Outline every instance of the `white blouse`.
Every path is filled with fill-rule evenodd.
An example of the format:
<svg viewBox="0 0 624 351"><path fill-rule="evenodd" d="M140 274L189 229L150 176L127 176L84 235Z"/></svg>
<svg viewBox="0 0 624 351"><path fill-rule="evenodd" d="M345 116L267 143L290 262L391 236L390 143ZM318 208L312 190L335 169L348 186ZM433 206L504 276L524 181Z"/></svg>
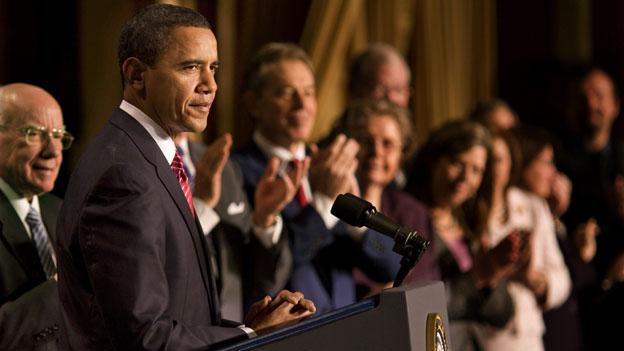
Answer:
<svg viewBox="0 0 624 351"><path fill-rule="evenodd" d="M557 242L553 217L545 200L522 190L512 187L507 191L507 203L509 207L509 218L505 224L498 221L489 221L489 234L493 247L514 230L526 230L532 233L532 256L530 264L532 268L545 274L548 284L546 300L544 309L550 309L559 306L564 303L570 293L571 283L570 276ZM542 315L542 309L536 300L535 296L529 288L518 282L510 282L507 287L515 305L515 315L505 328L496 330L489 328L484 333L486 350L543 350L542 336L544 332L544 325Z"/></svg>

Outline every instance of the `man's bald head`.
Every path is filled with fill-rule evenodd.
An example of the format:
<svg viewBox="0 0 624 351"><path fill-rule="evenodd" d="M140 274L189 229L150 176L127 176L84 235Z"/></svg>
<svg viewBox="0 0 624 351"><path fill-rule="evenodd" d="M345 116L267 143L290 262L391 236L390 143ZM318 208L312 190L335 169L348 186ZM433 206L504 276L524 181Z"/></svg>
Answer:
<svg viewBox="0 0 624 351"><path fill-rule="evenodd" d="M61 108L57 101L47 92L41 88L33 85L22 83L15 83L2 86L0 86L0 125L12 125L16 123L20 123L24 119L29 119L26 115L34 113L37 110L47 110L48 113L61 113Z"/></svg>
<svg viewBox="0 0 624 351"><path fill-rule="evenodd" d="M62 160L62 148L61 139L51 138L49 132L64 130L62 112L59 104L51 95L41 88L21 82L0 87L0 152L3 156L0 160L0 177L12 187L18 194L28 198L38 194L52 191ZM27 130L44 131L35 137L27 138Z"/></svg>

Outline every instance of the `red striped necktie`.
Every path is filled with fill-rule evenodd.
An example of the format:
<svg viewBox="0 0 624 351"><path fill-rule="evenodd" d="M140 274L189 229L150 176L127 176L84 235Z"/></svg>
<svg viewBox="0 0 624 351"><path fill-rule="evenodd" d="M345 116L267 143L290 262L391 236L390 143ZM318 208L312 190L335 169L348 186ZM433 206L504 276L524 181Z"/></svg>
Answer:
<svg viewBox="0 0 624 351"><path fill-rule="evenodd" d="M303 183L301 183L297 191L296 197L297 197L298 202L301 207L302 208L306 207L309 203L308 197L306 195L304 188ZM293 168L302 163L303 161L297 159L293 159L290 161Z"/></svg>
<svg viewBox="0 0 624 351"><path fill-rule="evenodd" d="M184 165L182 159L177 151L172 162L171 167L172 172L174 173L180 185L189 206L191 213L195 218L195 211L193 203L192 193L189 181L186 173L184 169Z"/></svg>

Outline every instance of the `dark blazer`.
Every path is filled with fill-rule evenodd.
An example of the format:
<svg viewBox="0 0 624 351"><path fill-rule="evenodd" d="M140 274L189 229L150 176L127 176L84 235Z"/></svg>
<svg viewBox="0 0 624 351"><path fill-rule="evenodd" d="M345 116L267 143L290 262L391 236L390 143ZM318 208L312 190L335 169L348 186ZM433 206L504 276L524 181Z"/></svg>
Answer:
<svg viewBox="0 0 624 351"><path fill-rule="evenodd" d="M35 246L14 209L4 194L0 190L0 221L3 225L0 235L0 350L56 350L60 331L60 317L57 286L55 280L47 280L44 272ZM53 195L47 194L39 197L42 220L50 237L54 241L56 220L61 204L61 200Z"/></svg>
<svg viewBox="0 0 624 351"><path fill-rule="evenodd" d="M434 233L430 216L426 206L408 194L388 185L384 190L382 195L381 212L402 226L416 231L427 240L434 241ZM394 281L400 268L400 262L402 257L392 250L395 243L394 239L369 229L368 237L363 246L368 255L373 258L374 267L367 268L371 278L379 282L385 282ZM441 280L434 250L430 247L422 256L406 278L404 283L411 283L417 281L424 281Z"/></svg>
<svg viewBox="0 0 624 351"><path fill-rule="evenodd" d="M144 350L181 350L202 349L229 339L247 338L242 329L224 327L219 315L218 297L201 229L191 213L178 181L158 146L147 132L138 122L118 108L107 124L85 151L71 177L57 227L59 268L59 294L62 305L62 316L68 330L68 349L83 350L104 350L121 349Z"/></svg>
<svg viewBox="0 0 624 351"><path fill-rule="evenodd" d="M241 170L235 162L228 160L225 165L222 175L222 185L221 196L215 208L215 212L219 215L220 221L209 233L214 242L218 258L219 274L219 287L222 317L234 320L243 320L244 312L250 304L261 299L266 295L274 296L278 292L285 287L292 268L292 254L289 247L286 233L282 234L278 243L270 249L266 249L257 239L252 232L253 221L251 208L243 187L243 182ZM205 145L195 142L189 141L189 148L190 156L194 164L199 163L206 149Z"/></svg>
<svg viewBox="0 0 624 351"><path fill-rule="evenodd" d="M303 292L306 297L314 302L319 314L356 302L355 287L352 275L352 269L356 266L365 267L373 267L375 263L367 262L369 258L360 244L353 241L347 233L343 224L339 223L331 230L327 228L321 217L312 206L301 207L298 201L294 199L285 208L281 214L288 232L294 262L293 271L290 277L289 288ZM256 144L252 143L247 147L232 154L231 158L239 164L243 173L244 185L248 195L252 198L255 188L265 169L268 160Z"/></svg>

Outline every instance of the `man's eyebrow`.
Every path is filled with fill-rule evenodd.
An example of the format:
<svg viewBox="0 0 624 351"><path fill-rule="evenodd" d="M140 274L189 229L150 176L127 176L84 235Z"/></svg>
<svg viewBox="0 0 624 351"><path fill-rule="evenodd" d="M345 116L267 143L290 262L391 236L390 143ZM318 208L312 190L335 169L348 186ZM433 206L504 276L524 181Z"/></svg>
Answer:
<svg viewBox="0 0 624 351"><path fill-rule="evenodd" d="M200 65L205 64L205 62L204 60L196 59L190 59L192 60L187 60L179 62L178 65L180 66L184 66L196 64Z"/></svg>
<svg viewBox="0 0 624 351"><path fill-rule="evenodd" d="M187 60L179 62L178 65L178 66L182 67L190 65L204 65L208 62L207 61L198 59L190 59L192 60ZM210 62L210 66L219 66L221 65L221 61L217 61Z"/></svg>

